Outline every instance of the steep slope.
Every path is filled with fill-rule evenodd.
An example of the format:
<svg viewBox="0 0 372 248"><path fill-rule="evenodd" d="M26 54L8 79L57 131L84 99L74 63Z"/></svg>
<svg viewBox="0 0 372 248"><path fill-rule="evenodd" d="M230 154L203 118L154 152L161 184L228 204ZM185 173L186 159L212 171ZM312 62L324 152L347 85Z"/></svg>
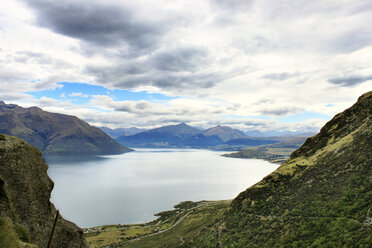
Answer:
<svg viewBox="0 0 372 248"><path fill-rule="evenodd" d="M310 138L284 163L274 172L255 185L240 194L232 203L231 208L220 221L210 228L205 229L199 236L189 241L184 247L333 247L372 247L372 96L372 92L368 92L360 97L352 107L337 115L322 128L320 133Z"/></svg>
<svg viewBox="0 0 372 248"><path fill-rule="evenodd" d="M116 139L121 143L128 146L139 147L161 147L178 146L181 141L186 138L193 135L197 134L201 132L200 130L192 127L184 123L176 125L171 125L153 129L146 131L130 136L122 136Z"/></svg>
<svg viewBox="0 0 372 248"><path fill-rule="evenodd" d="M116 154L130 151L131 150L119 144L101 130L91 126L87 123L74 116L46 112L41 109L36 107L26 108L11 104L6 104L0 101L0 133L16 136L25 140L29 143L35 146L47 154Z"/></svg>
<svg viewBox="0 0 372 248"><path fill-rule="evenodd" d="M39 150L20 139L15 137L0 134L0 216L10 218L13 222L21 225L27 228L30 233L31 243L37 244L40 247L46 247L53 223L56 212L54 205L50 201L50 195L53 188L53 183L47 174L48 167L43 159ZM74 224L61 218L58 222L53 241L53 247L68 247L70 248L87 247L85 240L82 237L82 231Z"/></svg>
<svg viewBox="0 0 372 248"><path fill-rule="evenodd" d="M208 136L217 136L225 142L229 140L243 138L249 137L241 131L237 129L234 129L230 127L226 126L221 126L219 125L205 130L202 133L203 135Z"/></svg>

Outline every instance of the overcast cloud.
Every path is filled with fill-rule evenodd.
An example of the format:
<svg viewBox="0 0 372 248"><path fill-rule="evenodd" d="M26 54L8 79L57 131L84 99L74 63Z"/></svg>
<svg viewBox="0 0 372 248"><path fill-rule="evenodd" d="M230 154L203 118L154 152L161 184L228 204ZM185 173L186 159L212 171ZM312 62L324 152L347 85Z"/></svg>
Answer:
<svg viewBox="0 0 372 248"><path fill-rule="evenodd" d="M183 121L203 127L214 124L227 124L246 129L310 129L317 129L327 120L317 118L316 114L333 115L349 106L363 93L372 89L372 4L370 0L296 1L242 0L234 1L212 0L143 0L131 1L109 0L73 0L59 1L37 0L10 0L0 2L1 39L0 44L0 99L26 105L41 105L52 111L74 114L92 123L113 126L136 126L147 127ZM172 100L142 99L131 100L104 95L90 94L81 90L68 94L62 100L48 95L34 99L29 93L44 90L52 90L60 87L58 82L77 82L99 85L111 90L117 89L158 93L168 97L178 97ZM283 116L300 115L305 112L317 113L311 118L297 123L279 124L277 119ZM76 98L87 98L83 104L77 102ZM99 111L92 115L92 109Z"/></svg>
<svg viewBox="0 0 372 248"><path fill-rule="evenodd" d="M357 75L353 76L339 77L329 79L328 82L332 84L339 85L347 87L352 87L365 82L368 81L372 80L372 75L366 76L358 76Z"/></svg>

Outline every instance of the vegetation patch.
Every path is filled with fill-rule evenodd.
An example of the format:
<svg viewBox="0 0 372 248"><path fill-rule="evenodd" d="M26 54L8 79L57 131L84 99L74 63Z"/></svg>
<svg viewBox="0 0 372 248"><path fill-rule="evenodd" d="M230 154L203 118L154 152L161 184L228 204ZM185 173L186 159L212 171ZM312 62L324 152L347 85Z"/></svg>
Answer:
<svg viewBox="0 0 372 248"><path fill-rule="evenodd" d="M176 210L164 211L155 215L160 217L151 223L132 225L117 225L103 226L85 229L85 237L90 247L160 247L160 244L165 245L170 245L167 247L175 247L188 241L207 225L212 225L217 218L221 217L223 212L228 208L230 201L207 202L207 201L196 202L186 201L175 205Z"/></svg>

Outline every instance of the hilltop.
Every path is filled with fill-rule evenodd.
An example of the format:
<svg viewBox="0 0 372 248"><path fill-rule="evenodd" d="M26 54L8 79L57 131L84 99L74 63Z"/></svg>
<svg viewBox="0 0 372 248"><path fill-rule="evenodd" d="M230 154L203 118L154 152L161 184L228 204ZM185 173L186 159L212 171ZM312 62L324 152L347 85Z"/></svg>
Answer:
<svg viewBox="0 0 372 248"><path fill-rule="evenodd" d="M24 108L17 105L0 102L0 133L16 136L39 148L45 154L118 154L130 151L132 150L118 143L98 128L94 127L74 116L47 112L37 107Z"/></svg>

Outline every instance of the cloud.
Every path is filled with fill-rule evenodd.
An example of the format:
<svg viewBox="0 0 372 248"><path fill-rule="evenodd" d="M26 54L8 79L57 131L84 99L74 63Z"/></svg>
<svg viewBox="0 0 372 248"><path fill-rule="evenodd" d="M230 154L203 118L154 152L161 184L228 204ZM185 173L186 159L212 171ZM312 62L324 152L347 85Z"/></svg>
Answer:
<svg viewBox="0 0 372 248"><path fill-rule="evenodd" d="M78 39L89 44L100 47L117 47L123 45L128 45L131 49L140 50L147 50L156 46L159 39L165 31L163 27L166 23L152 22L148 22L136 17L132 9L122 5L91 1L88 2L71 0L65 1L25 0L29 5L34 8L37 14L37 21L38 25L48 28L57 33L74 38Z"/></svg>
<svg viewBox="0 0 372 248"><path fill-rule="evenodd" d="M345 87L353 87L360 84L364 83L364 82L372 80L372 75L368 76L356 75L351 76L337 77L328 79L328 82L335 85L339 85Z"/></svg>
<svg viewBox="0 0 372 248"><path fill-rule="evenodd" d="M5 67L0 67L0 83L3 82L7 82L7 83L23 81L29 80L29 79L31 76L31 74L18 69L6 67L4 66Z"/></svg>
<svg viewBox="0 0 372 248"><path fill-rule="evenodd" d="M300 112L304 110L301 108L296 107L292 106L277 107L275 106L270 106L268 107L263 108L260 110L260 114L264 115L275 116L282 116L299 113Z"/></svg>
<svg viewBox="0 0 372 248"><path fill-rule="evenodd" d="M69 68L73 66L69 63L60 59L57 59L50 56L44 53L37 52L25 50L22 51L17 51L13 54L13 58L14 62L25 64L33 63L38 65L45 66L45 65L49 66L53 65L60 68Z"/></svg>
<svg viewBox="0 0 372 248"><path fill-rule="evenodd" d="M372 45L372 35L370 31L369 27L360 26L362 27L358 27L352 28L352 29L342 33L333 38L330 43L333 45L329 47L331 51L341 52L346 53L350 53L371 45Z"/></svg>
<svg viewBox="0 0 372 248"><path fill-rule="evenodd" d="M170 92L176 90L179 92L186 90L205 89L210 88L224 80L234 75L234 72L216 71L212 69L208 70L204 70L200 68L201 61L194 61L193 58L184 60L178 59L174 56L170 56L167 65L167 59L162 55L161 59L158 57L150 61L140 62L141 66L135 62L131 66L127 63L112 65L114 66L99 66L91 65L86 67L85 71L94 77L95 81L109 86L123 89L136 88L143 86L152 86L162 90ZM154 64L154 60L160 61L158 64Z"/></svg>
<svg viewBox="0 0 372 248"><path fill-rule="evenodd" d="M48 108L56 112L68 112L95 123L107 123L113 126L138 126L149 127L182 121L205 127L224 122L239 128L285 129L306 128L312 126L282 126L275 122L278 116L294 114L302 110L333 115L351 105L359 95L365 92L372 73L370 62L372 54L371 5L368 0L307 1L301 0L294 2L264 0L260 1L184 0L179 1L159 0L122 1L118 0L76 0L58 1L36 0L0 1L0 48L0 85L2 89L0 96L22 103L44 104L48 101L31 100L26 92L35 92L46 97L53 97L44 89L55 89L59 82L73 82L98 85L110 90L121 89L154 92L169 96L176 96L178 100L142 101L129 101L126 94L107 99L90 96L105 93L76 88L74 93L89 94L89 101L75 101L65 93L66 97ZM259 115L271 120L250 120ZM335 107L324 107L331 102ZM69 99L77 105L68 104ZM331 85L333 94L328 93ZM65 91L58 91L58 95Z"/></svg>
<svg viewBox="0 0 372 248"><path fill-rule="evenodd" d="M251 8L254 1L252 0L236 0L232 1L216 0L210 0L211 5L225 11L227 10L232 11L243 11L247 10Z"/></svg>
<svg viewBox="0 0 372 248"><path fill-rule="evenodd" d="M195 99L184 99L180 100L176 99L168 101L167 103L161 102L155 103L143 100L135 101L116 101L109 96L101 95L94 95L91 103L100 107L120 112L124 112L147 118L159 116L160 117L167 120L172 119L176 119L185 121L187 118L195 120L215 117L226 113L235 111L236 106L222 106L221 104L211 103L204 105L202 101Z"/></svg>
<svg viewBox="0 0 372 248"><path fill-rule="evenodd" d="M163 51L156 54L151 58L151 63L153 67L161 71L179 72L182 71L194 71L198 69L207 62L207 57L208 53L207 49L205 49L198 47L180 47L180 48L168 50Z"/></svg>
<svg viewBox="0 0 372 248"><path fill-rule="evenodd" d="M275 73L267 74L263 75L263 78L268 79L281 81L286 80L290 78L296 77L300 75L300 73L298 72L288 73L290 72L283 72L281 73Z"/></svg>
<svg viewBox="0 0 372 248"><path fill-rule="evenodd" d="M84 94L81 92L71 92L73 93L69 94L69 96L74 97L82 97L86 98L90 96L88 94ZM64 97L64 95L62 96L61 94L61 97Z"/></svg>
<svg viewBox="0 0 372 248"><path fill-rule="evenodd" d="M114 101L111 97L103 95L93 95L93 99L91 101L92 104L103 106L103 107L112 109L119 112L125 112L133 114L155 114L155 104L152 103L144 100L136 101Z"/></svg>

